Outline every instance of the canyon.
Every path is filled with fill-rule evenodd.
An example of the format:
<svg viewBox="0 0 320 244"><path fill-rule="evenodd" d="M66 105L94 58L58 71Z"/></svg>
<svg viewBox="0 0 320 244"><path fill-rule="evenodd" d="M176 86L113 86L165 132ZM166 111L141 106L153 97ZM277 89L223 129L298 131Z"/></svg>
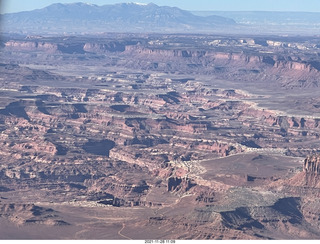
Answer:
<svg viewBox="0 0 320 244"><path fill-rule="evenodd" d="M154 34L107 33L94 36L51 36L7 34L1 39L0 82L0 239L241 239L320 239L320 206L318 198L320 194L320 99L319 94L320 54L319 37L289 36L226 36L203 34Z"/></svg>

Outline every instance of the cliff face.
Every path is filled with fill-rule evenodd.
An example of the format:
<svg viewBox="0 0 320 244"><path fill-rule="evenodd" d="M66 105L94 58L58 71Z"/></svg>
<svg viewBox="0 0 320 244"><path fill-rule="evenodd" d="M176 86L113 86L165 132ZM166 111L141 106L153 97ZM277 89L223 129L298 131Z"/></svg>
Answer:
<svg viewBox="0 0 320 244"><path fill-rule="evenodd" d="M205 69L210 68L211 71L206 70L206 72L219 72L223 71L234 72L239 70L248 69L249 73L257 74L266 70L270 73L275 75L281 72L286 76L302 76L311 73L314 75L319 73L320 63L315 60L290 54L280 55L273 53L265 53L242 51L241 49L232 51L220 51L213 48L209 48L204 47L198 48L194 48L166 47L166 45L155 46L144 43L144 40L140 41L122 41L90 42L80 42L74 43L66 41L62 42L61 41L45 40L37 39L39 40L11 40L4 43L6 49L13 51L39 51L49 53L77 53L82 54L87 52L92 53L117 53L129 57L134 57L137 63L143 68L143 63L146 61L157 63L152 68L162 71L167 71L169 62L172 67L172 61L178 61L179 65L184 65L187 67L195 67ZM211 69L212 66L217 66L217 69Z"/></svg>
<svg viewBox="0 0 320 244"><path fill-rule="evenodd" d="M239 52L230 52L226 51L224 52L212 50L200 50L178 49L154 48L145 47L138 45L130 45L125 47L125 53L137 56L143 56L147 57L151 59L156 59L163 60L164 57L169 59L176 58L187 58L202 61L202 65L204 61L211 63L222 65L239 64L237 65L257 67L261 66L272 67L276 69L282 69L303 70L307 71L318 70L316 65L312 62L308 62L307 60L294 60L299 59L298 57L284 56L279 56L275 54L259 54Z"/></svg>
<svg viewBox="0 0 320 244"><path fill-rule="evenodd" d="M320 173L320 155L311 155L313 156L309 156L304 160L303 171L307 173L311 173L319 175Z"/></svg>
<svg viewBox="0 0 320 244"><path fill-rule="evenodd" d="M57 52L58 48L58 45L56 44L45 42L25 41L9 41L5 43L5 47L9 50L16 51L41 51L53 53Z"/></svg>
<svg viewBox="0 0 320 244"><path fill-rule="evenodd" d="M319 65L317 61L313 61L311 57L304 57L290 53L279 54L271 52L260 52L260 50L251 51L239 49L232 50L226 49L223 51L208 48L196 49L165 47L149 47L138 45L127 46L122 55L134 57L136 62L129 64L138 67L142 67L146 69L168 72L179 69L189 74L202 72L208 74L214 74L223 79L236 79L240 81L246 80L256 82L260 81L268 84L273 80L282 87L288 88L301 87L314 87L318 86L317 78L319 75Z"/></svg>
<svg viewBox="0 0 320 244"><path fill-rule="evenodd" d="M4 47L8 50L15 51L38 51L50 53L82 53L87 52L94 53L117 52L121 52L125 51L126 44L132 45L137 43L135 42L121 42L113 41L104 43L94 42L81 42L76 43L68 42L62 41L64 42L56 41L58 42L47 41L43 41L41 39L37 40L11 40L4 43Z"/></svg>
<svg viewBox="0 0 320 244"><path fill-rule="evenodd" d="M275 182L271 185L278 187L282 187L287 191L285 192L301 195L308 199L314 200L314 198L320 198L320 155L315 154L306 157L303 163L303 171L296 174L291 178L286 180L286 179Z"/></svg>

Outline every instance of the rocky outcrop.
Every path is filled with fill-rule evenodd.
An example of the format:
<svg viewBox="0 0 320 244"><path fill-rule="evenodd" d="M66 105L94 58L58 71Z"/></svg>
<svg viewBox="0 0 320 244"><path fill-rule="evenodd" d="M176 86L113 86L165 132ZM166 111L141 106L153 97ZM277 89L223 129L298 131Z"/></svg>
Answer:
<svg viewBox="0 0 320 244"><path fill-rule="evenodd" d="M284 188L286 192L290 192L296 195L301 195L307 197L311 195L314 197L320 197L320 171L319 167L320 161L320 157L317 153L312 155L308 156L304 159L302 167L302 171L298 172L292 177L288 179L285 179L274 182L270 185L273 188Z"/></svg>
<svg viewBox="0 0 320 244"><path fill-rule="evenodd" d="M14 223L18 225L26 225L35 224L53 226L70 225L59 217L58 212L53 210L53 209L37 206L33 204L21 204L11 203L9 204L0 204L0 218L5 218Z"/></svg>
<svg viewBox="0 0 320 244"><path fill-rule="evenodd" d="M176 177L170 177L169 179L168 177L167 190L170 192L178 192L178 191L182 192L182 193L187 191L194 186L195 186L194 182L192 182L192 180L185 177L184 178Z"/></svg>
<svg viewBox="0 0 320 244"><path fill-rule="evenodd" d="M41 51L50 53L54 53L58 51L58 45L53 43L47 42L27 41L14 41L12 40L5 43L5 47L10 50L17 51Z"/></svg>
<svg viewBox="0 0 320 244"><path fill-rule="evenodd" d="M59 43L37 40L23 40L25 41L17 40L11 40L4 43L5 48L12 51L37 51L49 53L80 53L89 52L94 53L117 52L121 52L125 51L126 44L132 45L137 43L133 41L123 42L118 42L114 41L103 43L86 43L82 42L78 43Z"/></svg>
<svg viewBox="0 0 320 244"><path fill-rule="evenodd" d="M320 155L311 155L313 156L309 156L304 160L303 171L307 173L315 174L320 175Z"/></svg>

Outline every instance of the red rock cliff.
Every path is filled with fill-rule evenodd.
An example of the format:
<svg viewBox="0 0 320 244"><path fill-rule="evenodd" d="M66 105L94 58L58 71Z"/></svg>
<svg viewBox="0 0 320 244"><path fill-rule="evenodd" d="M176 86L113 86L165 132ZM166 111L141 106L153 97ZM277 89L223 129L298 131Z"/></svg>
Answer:
<svg viewBox="0 0 320 244"><path fill-rule="evenodd" d="M303 167L304 172L311 173L320 174L320 155L311 155L313 156L309 156L305 159Z"/></svg>

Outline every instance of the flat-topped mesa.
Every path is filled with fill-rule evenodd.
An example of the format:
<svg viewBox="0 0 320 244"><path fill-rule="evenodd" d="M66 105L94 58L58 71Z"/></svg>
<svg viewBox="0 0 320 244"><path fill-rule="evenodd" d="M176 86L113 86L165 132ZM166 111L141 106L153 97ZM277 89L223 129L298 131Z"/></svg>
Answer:
<svg viewBox="0 0 320 244"><path fill-rule="evenodd" d="M308 156L304 161L303 171L307 173L312 173L319 174L320 176L320 155L310 155L312 156Z"/></svg>

